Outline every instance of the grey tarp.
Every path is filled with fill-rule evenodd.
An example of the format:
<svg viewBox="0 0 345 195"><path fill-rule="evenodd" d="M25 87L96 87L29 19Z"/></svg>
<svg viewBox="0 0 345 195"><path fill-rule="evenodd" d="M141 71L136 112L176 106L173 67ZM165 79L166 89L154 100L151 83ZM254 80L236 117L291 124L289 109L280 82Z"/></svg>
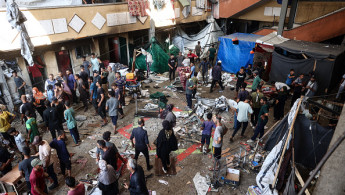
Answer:
<svg viewBox="0 0 345 195"><path fill-rule="evenodd" d="M295 170L293 167L286 183L285 189L284 190L283 195L296 195L296 192L294 187L295 185L295 181L294 183L295 177Z"/></svg>
<svg viewBox="0 0 345 195"><path fill-rule="evenodd" d="M297 116L294 127L294 136L295 158L295 162L300 163L305 166L310 168L314 168L324 155L327 151L330 141L332 138L334 131L323 127L317 123L306 118L305 115L301 114ZM272 133L272 134L268 139L265 145L265 150L270 151L284 136L288 130L288 126L287 117L285 117L275 128Z"/></svg>
<svg viewBox="0 0 345 195"><path fill-rule="evenodd" d="M20 34L21 40L21 54L26 60L30 66L34 65L33 57L32 56L34 49L34 47L28 34L25 26L24 23L27 20L23 13L20 11L17 5L14 1L15 0L8 0L6 1L7 11L7 19L13 28L16 28Z"/></svg>

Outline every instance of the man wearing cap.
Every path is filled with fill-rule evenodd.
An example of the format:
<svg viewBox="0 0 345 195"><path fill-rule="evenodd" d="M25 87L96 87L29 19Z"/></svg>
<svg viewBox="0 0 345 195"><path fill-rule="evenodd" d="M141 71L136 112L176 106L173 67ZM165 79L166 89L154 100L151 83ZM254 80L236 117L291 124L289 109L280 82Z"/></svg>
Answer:
<svg viewBox="0 0 345 195"><path fill-rule="evenodd" d="M20 97L23 95L25 95L25 87L26 83L22 78L17 75L17 71L12 71L12 75L14 79L15 85L16 83L16 88L19 94L19 98Z"/></svg>
<svg viewBox="0 0 345 195"><path fill-rule="evenodd" d="M221 90L224 90L224 88L222 84L221 77L222 68L221 67L221 61L219 60L217 64L212 70L212 82L210 90L210 93L214 92L213 91L213 87L215 86L216 82L218 82L220 87L221 87Z"/></svg>
<svg viewBox="0 0 345 195"><path fill-rule="evenodd" d="M250 143L254 142L259 134L260 133L260 139L264 134L264 130L266 123L267 125L269 112L269 107L267 103L267 99L268 98L264 97L262 98L261 98L260 102L262 106L261 106L259 114L259 119L256 127L254 131L254 135L246 142Z"/></svg>
<svg viewBox="0 0 345 195"><path fill-rule="evenodd" d="M45 182L45 177L49 176L45 173L43 167L42 168L43 163L40 159L36 158L31 161L32 171L29 178L31 186L31 194L34 195L44 195L48 194L48 191Z"/></svg>
<svg viewBox="0 0 345 195"><path fill-rule="evenodd" d="M186 76L186 93L187 105L189 109L192 109L192 97L193 91L196 87L196 85L192 80L190 77L191 77L190 73L187 73Z"/></svg>
<svg viewBox="0 0 345 195"><path fill-rule="evenodd" d="M261 82L262 81L260 77L259 78L259 73L256 69L253 73L254 78L252 86L252 92L255 92L257 88Z"/></svg>
<svg viewBox="0 0 345 195"><path fill-rule="evenodd" d="M51 162L51 148L49 144L46 140L41 140L43 139L39 136L35 136L33 143L33 145L39 145L39 153L35 155L39 155L39 158L42 162L43 167L46 171L48 173L49 177L51 177L54 183L49 187L49 190L52 190L58 187L58 180L55 172L54 171L53 162ZM31 182L31 179L30 180Z"/></svg>

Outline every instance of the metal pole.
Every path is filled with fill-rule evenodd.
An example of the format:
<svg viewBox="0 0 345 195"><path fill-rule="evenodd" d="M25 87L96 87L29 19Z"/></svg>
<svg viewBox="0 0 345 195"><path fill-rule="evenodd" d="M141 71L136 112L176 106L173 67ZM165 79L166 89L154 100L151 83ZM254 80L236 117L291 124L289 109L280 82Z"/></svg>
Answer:
<svg viewBox="0 0 345 195"><path fill-rule="evenodd" d="M294 28L293 27L294 21L295 21L296 11L297 13L298 0L293 0L290 8L289 19L287 28L290 29Z"/></svg>
<svg viewBox="0 0 345 195"><path fill-rule="evenodd" d="M277 34L280 35L284 34L283 33L285 20L288 6L288 0L283 0L281 8L280 18L279 19L278 30Z"/></svg>

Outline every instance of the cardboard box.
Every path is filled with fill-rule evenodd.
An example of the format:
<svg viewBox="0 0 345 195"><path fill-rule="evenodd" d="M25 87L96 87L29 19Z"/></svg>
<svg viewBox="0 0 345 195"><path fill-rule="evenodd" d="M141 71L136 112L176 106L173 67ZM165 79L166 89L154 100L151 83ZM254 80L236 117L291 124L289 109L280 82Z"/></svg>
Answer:
<svg viewBox="0 0 345 195"><path fill-rule="evenodd" d="M226 177L224 179L224 183L226 184L230 184L238 186L240 183L240 170L229 168L227 170Z"/></svg>

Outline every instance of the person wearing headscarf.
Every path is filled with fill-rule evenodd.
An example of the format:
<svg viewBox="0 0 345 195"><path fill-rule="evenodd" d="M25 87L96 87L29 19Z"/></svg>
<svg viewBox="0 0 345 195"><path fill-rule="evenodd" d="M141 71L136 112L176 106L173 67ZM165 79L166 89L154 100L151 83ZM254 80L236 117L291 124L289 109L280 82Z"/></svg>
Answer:
<svg viewBox="0 0 345 195"><path fill-rule="evenodd" d="M118 183L115 170L114 169L110 164L109 166L105 160L99 160L98 164L100 169L100 171L98 179L98 186L101 191L102 191L102 195L115 195L119 193L118 187Z"/></svg>
<svg viewBox="0 0 345 195"><path fill-rule="evenodd" d="M157 139L157 145L156 143L157 149L157 157L161 159L163 167L162 168L165 174L166 172L167 174L167 169L169 165L170 167L170 156L169 156L171 151L174 151L178 149L177 142L177 140L172 129L171 125L168 121L164 120L162 124L163 125L163 129L159 132Z"/></svg>
<svg viewBox="0 0 345 195"><path fill-rule="evenodd" d="M168 112L165 118L165 120L166 120L170 123L171 127L175 127L176 123L176 117L174 113L172 112L174 107L174 105L172 104L168 104L167 106L167 110Z"/></svg>
<svg viewBox="0 0 345 195"><path fill-rule="evenodd" d="M42 92L40 91L39 90L37 87L33 87L32 91L33 93L33 98L32 100L33 104L35 107L37 111L40 115L42 118L43 120L43 113L46 108L44 104L44 102L46 99L46 98Z"/></svg>

